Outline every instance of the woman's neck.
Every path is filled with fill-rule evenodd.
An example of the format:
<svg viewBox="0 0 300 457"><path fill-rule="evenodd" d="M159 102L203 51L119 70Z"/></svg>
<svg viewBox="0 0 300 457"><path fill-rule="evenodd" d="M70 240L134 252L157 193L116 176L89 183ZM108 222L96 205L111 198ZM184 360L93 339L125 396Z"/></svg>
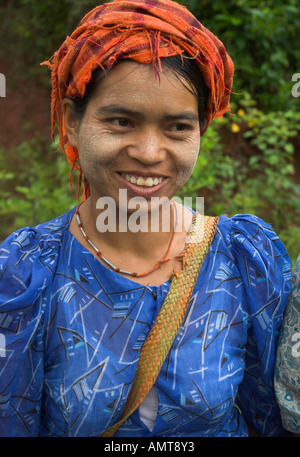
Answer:
<svg viewBox="0 0 300 457"><path fill-rule="evenodd" d="M120 217L111 218L109 223L107 212L105 224L110 230L103 231L104 210L97 209L91 197L79 207L80 220L84 231L93 244L112 264L127 271L141 273L150 271L165 255L170 261L166 263L158 270L137 281L141 283L156 285L169 279L174 269L179 270L180 266L176 258L184 249L187 232L186 227L190 226L193 215L191 211L174 202L170 205L169 220L166 207L153 216L151 212L144 231L136 231L133 223L135 219L133 213L129 214L127 218L127 230L124 230L124 220L120 221ZM78 226L76 218L72 219L70 230L80 243L95 255L95 251L84 237Z"/></svg>

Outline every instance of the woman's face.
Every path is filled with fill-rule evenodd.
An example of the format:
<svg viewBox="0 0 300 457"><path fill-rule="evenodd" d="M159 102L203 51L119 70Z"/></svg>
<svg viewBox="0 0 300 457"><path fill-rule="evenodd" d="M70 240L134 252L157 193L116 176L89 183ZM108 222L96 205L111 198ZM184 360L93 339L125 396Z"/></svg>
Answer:
<svg viewBox="0 0 300 457"><path fill-rule="evenodd" d="M78 149L80 165L90 185L91 196L96 199L103 197L112 197L118 205L120 189L127 189L127 199L139 196L150 201L151 197L163 197L172 198L189 178L195 165L200 145L200 134L197 99L165 66L160 74L160 81L155 77L153 66L127 61L119 64L100 80L80 122L71 125L76 127L68 129L70 115L65 117L67 130L70 143Z"/></svg>

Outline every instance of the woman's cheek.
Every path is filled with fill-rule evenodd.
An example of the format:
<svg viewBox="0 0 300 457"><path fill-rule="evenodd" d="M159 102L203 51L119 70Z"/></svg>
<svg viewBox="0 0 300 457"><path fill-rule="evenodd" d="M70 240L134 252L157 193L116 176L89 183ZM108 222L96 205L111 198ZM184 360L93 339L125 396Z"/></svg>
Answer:
<svg viewBox="0 0 300 457"><path fill-rule="evenodd" d="M104 166L110 163L117 156L120 145L120 141L113 139L111 135L103 129L103 128L87 124L81 124L79 132L78 143L79 160L83 171L88 169L92 172L96 168Z"/></svg>
<svg viewBox="0 0 300 457"><path fill-rule="evenodd" d="M177 187L180 188L185 184L192 174L196 164L199 153L200 146L200 142L197 138L189 141L189 144L187 144L178 151L178 155L179 159L177 162Z"/></svg>

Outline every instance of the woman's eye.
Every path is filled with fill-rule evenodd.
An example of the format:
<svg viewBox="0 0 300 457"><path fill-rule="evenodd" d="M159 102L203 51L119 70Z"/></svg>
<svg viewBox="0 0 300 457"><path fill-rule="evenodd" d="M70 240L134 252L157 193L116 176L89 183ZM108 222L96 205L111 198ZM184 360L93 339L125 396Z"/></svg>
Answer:
<svg viewBox="0 0 300 457"><path fill-rule="evenodd" d="M169 131L177 133L186 132L192 128L190 126L186 124L178 123L173 125L168 128Z"/></svg>
<svg viewBox="0 0 300 457"><path fill-rule="evenodd" d="M117 119L112 119L111 122L118 127L131 127L132 125L132 124L128 119L122 118L115 118Z"/></svg>

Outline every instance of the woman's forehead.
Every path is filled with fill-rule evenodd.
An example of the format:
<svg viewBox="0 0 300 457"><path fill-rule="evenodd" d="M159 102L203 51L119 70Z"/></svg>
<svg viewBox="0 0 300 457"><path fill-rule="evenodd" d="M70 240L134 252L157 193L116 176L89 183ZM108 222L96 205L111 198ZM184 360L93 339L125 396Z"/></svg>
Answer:
<svg viewBox="0 0 300 457"><path fill-rule="evenodd" d="M166 67L162 66L162 71L157 75L152 64L141 64L131 61L126 61L118 64L102 78L98 82L97 87L91 100L91 103L104 105L119 105L123 103L127 103L131 106L137 106L145 107L156 104L161 105L169 104L182 106L182 104L194 107L197 112L198 103L196 95L191 93L192 89L188 82L177 77Z"/></svg>

